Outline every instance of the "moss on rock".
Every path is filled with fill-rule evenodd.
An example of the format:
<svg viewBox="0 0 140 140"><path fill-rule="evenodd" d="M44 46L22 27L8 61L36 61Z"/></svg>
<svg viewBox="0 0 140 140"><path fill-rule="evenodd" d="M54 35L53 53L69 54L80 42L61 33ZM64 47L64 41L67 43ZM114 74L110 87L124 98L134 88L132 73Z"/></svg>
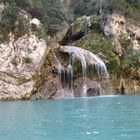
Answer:
<svg viewBox="0 0 140 140"><path fill-rule="evenodd" d="M81 17L77 18L75 22L73 23L72 28L72 36L75 36L83 32L84 32L86 23L86 19L84 15L83 17Z"/></svg>

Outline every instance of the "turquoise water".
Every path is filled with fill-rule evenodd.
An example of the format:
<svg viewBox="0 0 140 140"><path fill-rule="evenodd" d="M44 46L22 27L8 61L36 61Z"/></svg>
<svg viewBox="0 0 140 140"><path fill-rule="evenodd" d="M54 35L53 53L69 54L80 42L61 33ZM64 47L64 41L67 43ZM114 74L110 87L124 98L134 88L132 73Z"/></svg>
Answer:
<svg viewBox="0 0 140 140"><path fill-rule="evenodd" d="M107 97L85 98L79 98L71 100L67 100L29 101L5 102L0 102L0 140L140 140L140 96L117 96L113 97Z"/></svg>

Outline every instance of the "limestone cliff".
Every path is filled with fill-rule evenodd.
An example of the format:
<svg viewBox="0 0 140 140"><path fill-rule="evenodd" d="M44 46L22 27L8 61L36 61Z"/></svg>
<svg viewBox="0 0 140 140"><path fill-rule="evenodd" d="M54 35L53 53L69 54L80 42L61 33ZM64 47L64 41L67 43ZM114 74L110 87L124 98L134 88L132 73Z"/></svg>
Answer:
<svg viewBox="0 0 140 140"><path fill-rule="evenodd" d="M106 83L101 83L105 90L107 86L111 87L112 93L107 91L106 93L112 94L129 93L140 93L140 27L137 25L129 23L129 21L125 16L117 14L110 14L104 17L98 15L82 16L75 19L74 22L70 23L68 14L69 15L73 16L71 12L73 7L79 0L74 1L74 0L69 1L65 0L59 0L60 7L56 6L46 9L42 10L43 4L41 3L42 8L28 4L31 8L24 6L22 10L21 5L12 5L1 3L0 8L0 51L0 100L32 99L47 99L68 98L72 97L70 93L62 91L60 87L61 86L59 74L60 63L63 64L64 71L69 62L70 47L65 47L61 45L73 45L89 51L95 54L105 62L110 75L110 82ZM98 91L100 90L99 82L93 81L99 78L91 76L90 66L87 66L88 73L87 84L88 88L87 89L89 96L99 95ZM75 96L81 96L80 87L82 84L82 72L81 65L77 59L74 74L74 90L76 94ZM2 20L7 17L7 13L15 18L6 18L3 23ZM48 14L43 14L44 10L46 10ZM52 14L50 10L54 10ZM7 11L3 12L5 8ZM90 58L86 53L85 55ZM33 9L37 7L37 10ZM7 7L12 9L7 9Z"/></svg>
<svg viewBox="0 0 140 140"><path fill-rule="evenodd" d="M76 19L74 23L71 26L66 36L62 42L62 44L67 44L65 43L76 45L91 51L99 55L106 63L108 69L110 73L110 78L112 85L112 89L113 93L117 93L117 94L121 93L121 81L123 81L124 86L126 94L127 93L133 93L138 94L140 91L139 85L140 85L139 79L140 75L139 76L140 65L139 61L140 57L140 27L130 23L128 21L124 16L118 14L114 14L107 16L107 17L103 22L99 16L92 16L88 17L84 16Z"/></svg>
<svg viewBox="0 0 140 140"><path fill-rule="evenodd" d="M104 27L104 32L107 37L111 37L113 38L113 42L116 47L116 50L119 54L120 56L122 53L122 47L124 46L121 46L121 42L119 41L123 35L127 40L128 38L132 44L132 46L134 50L139 50L140 48L140 28L137 26L127 23L127 22L124 16L115 14L111 14L113 15L108 16L106 23L106 25Z"/></svg>
<svg viewBox="0 0 140 140"><path fill-rule="evenodd" d="M0 100L6 100L25 99L29 99L34 91L35 90L36 78L35 80L36 75L39 75L39 73L44 63L48 49L46 42L42 39L39 39L31 30L31 26L33 25L38 27L36 28L41 28L41 23L36 19L32 19L31 16L24 11L20 11L20 17L25 17L27 20L30 29L28 33L16 39L14 34L10 33L9 34L9 41L0 44Z"/></svg>
<svg viewBox="0 0 140 140"><path fill-rule="evenodd" d="M35 35L31 34L30 36L26 35L22 37L15 41L11 39L10 43L0 44L0 58L1 56L0 63L0 99L15 99L30 98L31 93L36 89L34 89L35 87L34 86L36 82L34 78L34 76L38 74L44 62L46 55L47 51L47 47L46 43L42 40L39 40Z"/></svg>

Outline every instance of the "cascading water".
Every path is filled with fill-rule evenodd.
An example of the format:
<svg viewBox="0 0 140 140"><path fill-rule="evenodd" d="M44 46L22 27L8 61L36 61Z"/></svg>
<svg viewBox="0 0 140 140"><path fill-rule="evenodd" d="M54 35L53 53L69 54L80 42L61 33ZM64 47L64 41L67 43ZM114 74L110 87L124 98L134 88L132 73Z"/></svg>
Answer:
<svg viewBox="0 0 140 140"><path fill-rule="evenodd" d="M71 91L73 91L73 68L71 64L69 64L67 68L67 76L68 82L68 86Z"/></svg>
<svg viewBox="0 0 140 140"><path fill-rule="evenodd" d="M65 88L67 87L72 94L74 94L74 87L73 89L74 82L73 73L75 65L75 59L77 59L81 62L82 70L82 84L81 88L82 96L87 96L87 64L94 65L95 68L97 72L98 80L100 91L101 93L101 86L100 84L101 78L106 77L106 78L108 77L108 73L106 67L104 63L99 57L92 53L86 50L73 46L61 46L60 51L62 52L69 53L69 63L67 68L60 66L59 70L60 80L61 78L62 87ZM93 69L94 71L94 68Z"/></svg>
<svg viewBox="0 0 140 140"><path fill-rule="evenodd" d="M70 63L67 68L64 68L60 63L59 65L58 72L60 83L60 88L58 92L58 93L62 95L60 96L59 94L59 96L65 98L62 96L66 96L70 98L73 97L74 97L73 88L73 69Z"/></svg>

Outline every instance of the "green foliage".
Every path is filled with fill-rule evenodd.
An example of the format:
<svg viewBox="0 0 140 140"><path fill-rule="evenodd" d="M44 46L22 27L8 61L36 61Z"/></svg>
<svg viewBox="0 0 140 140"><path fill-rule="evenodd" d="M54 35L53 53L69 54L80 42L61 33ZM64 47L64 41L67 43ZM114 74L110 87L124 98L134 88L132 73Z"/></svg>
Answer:
<svg viewBox="0 0 140 140"><path fill-rule="evenodd" d="M126 48L124 51L123 56L124 57L120 59L122 59L121 63L122 61L121 65L124 69L130 67L128 68L133 67L138 67L136 66L140 67L139 66L138 62L139 64L138 60L140 59L140 51L136 51L136 52L131 49L133 48Z"/></svg>
<svg viewBox="0 0 140 140"><path fill-rule="evenodd" d="M76 45L83 48L87 49L92 52L99 55L104 61L105 63L106 61L107 68L109 71L109 73L112 73L116 75L122 77L120 76L127 77L132 75L132 69L138 69L140 65L140 51L135 51L133 50L131 40L130 40L125 36L123 34L120 36L120 40L119 40L122 46L123 55L120 58L116 53L115 55L114 48L115 46L112 45L111 41L106 39L97 32L96 32L92 29L90 33L92 33L91 34L85 37L84 37L76 42Z"/></svg>
<svg viewBox="0 0 140 140"><path fill-rule="evenodd" d="M139 61L140 59L140 51L136 51L136 52L134 51L130 48L125 48L124 52L123 52L124 54L123 55L120 59L120 64L118 68L117 70L116 68L116 75L122 77L128 77L126 78L131 77L131 79L134 75L138 75L137 74L136 72L140 65Z"/></svg>
<svg viewBox="0 0 140 140"><path fill-rule="evenodd" d="M26 18L22 16L18 16L17 21L15 23L14 31L13 32L15 36L16 39L23 36L24 34L28 34L29 33L29 29L30 25L28 19L26 19Z"/></svg>
<svg viewBox="0 0 140 140"><path fill-rule="evenodd" d="M65 19L65 16L63 12L61 11L60 6L57 0L5 0L4 3L9 3L9 4L4 10L2 13L2 17L0 23L0 29L1 33L0 38L0 42L3 42L8 40L8 34L11 32L15 34L17 38L23 35L28 32L28 25L25 23L29 23L22 18L20 18L18 17L21 9L26 11L30 13L32 17L33 18L37 18L42 22L43 26L43 30L45 31L45 35L47 34L51 36L54 36L57 32L61 31L63 27L63 23ZM42 31L42 29L36 29L38 28L34 29L37 31L38 35L41 33L40 37L42 36L42 32L44 38L44 34Z"/></svg>
<svg viewBox="0 0 140 140"><path fill-rule="evenodd" d="M121 77L131 77L131 76L136 74L136 72L132 74L133 71L139 68L140 64L139 62L140 58L140 51L134 51L133 49L131 40L126 37L125 35L121 34L120 37L119 41L120 41L122 47L122 51L123 53L121 57L119 57L119 63L120 61L118 68L115 70L117 75Z"/></svg>
<svg viewBox="0 0 140 140"><path fill-rule="evenodd" d="M60 53L58 56L60 60L60 63L65 67L67 67L69 63L69 54L67 53Z"/></svg>
<svg viewBox="0 0 140 140"><path fill-rule="evenodd" d="M74 14L77 18L77 16L88 15L97 15L101 14L102 11L102 14L115 13L113 12L118 13L120 13L130 18L136 19L139 18L140 8L140 1L138 0L80 0L74 7Z"/></svg>
<svg viewBox="0 0 140 140"><path fill-rule="evenodd" d="M132 48L132 43L130 39L126 36L122 34L121 34L119 38L119 41L123 49L124 48Z"/></svg>
<svg viewBox="0 0 140 140"><path fill-rule="evenodd" d="M120 62L118 57L113 51L114 46L112 45L111 41L107 40L97 33L96 34L93 30L92 35L85 38L83 38L76 42L77 46L87 49L96 54L102 55L100 56L105 62L106 60L107 67L110 72L112 72L116 70L119 65Z"/></svg>
<svg viewBox="0 0 140 140"><path fill-rule="evenodd" d="M28 56L24 57L23 58L23 62L27 64L31 64L32 62L32 58L31 58Z"/></svg>
<svg viewBox="0 0 140 140"><path fill-rule="evenodd" d="M74 36L80 33L81 32L85 32L86 28L86 20L84 16L82 17L77 18L73 25L72 30L72 36Z"/></svg>
<svg viewBox="0 0 140 140"><path fill-rule="evenodd" d="M37 18L43 23L43 26L46 33L47 34L51 36L55 35L58 32L62 29L62 26L64 21L64 17L65 17L63 12L61 10L57 1L55 0L14 0L16 1L16 5L25 10L29 12L32 16L32 17Z"/></svg>
<svg viewBox="0 0 140 140"><path fill-rule="evenodd" d="M0 38L0 42L3 42L8 40L8 33L11 32L9 31L14 32L15 27L15 23L17 19L19 12L20 11L19 8L14 5L10 5L6 7L2 13L1 17L0 26L0 31L1 33Z"/></svg>
<svg viewBox="0 0 140 140"><path fill-rule="evenodd" d="M28 11L32 8L33 2L32 4L32 0L15 0L16 5L21 8L27 11Z"/></svg>
<svg viewBox="0 0 140 140"><path fill-rule="evenodd" d="M39 39L43 39L46 40L47 35L46 34L44 30L45 30L43 26L37 27L37 25L33 24L31 24L31 30L35 35L39 37Z"/></svg>
<svg viewBox="0 0 140 140"><path fill-rule="evenodd" d="M74 7L74 14L77 16L75 17L85 15L91 15L96 14L97 16L99 12L97 8L98 1L96 0L80 0Z"/></svg>
<svg viewBox="0 0 140 140"><path fill-rule="evenodd" d="M77 17L80 16L85 15L87 10L87 3L83 1L80 1L79 3L75 5L74 9L74 13Z"/></svg>
<svg viewBox="0 0 140 140"><path fill-rule="evenodd" d="M56 34L57 32L61 31L64 20L64 15L60 9L56 6L50 5L52 4L47 4L45 8L45 15L43 17L42 22L45 26L46 33L52 36Z"/></svg>
<svg viewBox="0 0 140 140"><path fill-rule="evenodd" d="M75 59L74 64L73 75L76 77L74 78L78 77L81 77L82 75L82 66L80 60L76 59ZM60 62L66 69L68 67L69 63L69 57L70 57L68 53L62 53L62 52L56 57L59 57Z"/></svg>

